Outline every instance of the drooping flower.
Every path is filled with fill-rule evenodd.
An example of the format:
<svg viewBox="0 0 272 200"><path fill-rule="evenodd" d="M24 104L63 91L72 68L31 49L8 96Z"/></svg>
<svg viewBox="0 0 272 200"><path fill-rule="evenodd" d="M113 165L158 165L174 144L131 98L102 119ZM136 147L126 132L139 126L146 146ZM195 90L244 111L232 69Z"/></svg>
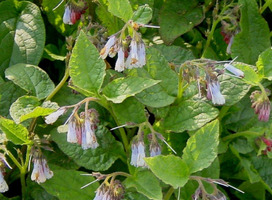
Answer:
<svg viewBox="0 0 272 200"><path fill-rule="evenodd" d="M208 80L207 89L207 98L212 100L213 104L221 105L225 104L225 99L223 95L221 93L220 89L220 85L219 81L214 81L210 80L209 82Z"/></svg>
<svg viewBox="0 0 272 200"><path fill-rule="evenodd" d="M115 180L109 185L107 185L103 183L96 191L96 195L94 199L95 200L121 200L123 196L124 192L124 188L119 180Z"/></svg>
<svg viewBox="0 0 272 200"><path fill-rule="evenodd" d="M3 193L9 190L8 184L7 183L4 178L4 174L5 170L4 161L3 163L1 158L0 160L0 193Z"/></svg>
<svg viewBox="0 0 272 200"><path fill-rule="evenodd" d="M46 160L41 154L40 152L35 152L34 154L33 161L34 165L33 170L31 176L31 180L37 182L39 185L39 183L43 183L48 179L49 179L53 177L53 172L50 170Z"/></svg>
<svg viewBox="0 0 272 200"><path fill-rule="evenodd" d="M242 78L244 78L244 72L239 69L238 69L232 65L230 64L225 64L224 66L226 70L227 70L236 76Z"/></svg>
<svg viewBox="0 0 272 200"><path fill-rule="evenodd" d="M151 140L149 148L150 153L150 157L153 157L161 154L161 147L158 142L155 134L151 134Z"/></svg>
<svg viewBox="0 0 272 200"><path fill-rule="evenodd" d="M263 93L260 91L256 91L252 92L251 96L250 96L252 104L252 106L251 106L255 111L256 114L258 114L258 119L261 121L268 121L270 116L271 104L267 96L271 95L270 94L270 90L266 89L265 93Z"/></svg>
<svg viewBox="0 0 272 200"><path fill-rule="evenodd" d="M109 37L109 39L102 50L100 52L100 57L103 59L105 59L108 55L110 51L112 52L113 52L114 51L115 53L116 49L113 49L111 48L113 48L117 41L117 39L115 35L113 35ZM110 50L112 49L112 50L113 51Z"/></svg>
<svg viewBox="0 0 272 200"><path fill-rule="evenodd" d="M136 167L146 167L146 162L145 164L144 158L146 157L145 152L145 146L143 140L139 140L137 139L132 143L131 148L132 153L131 156L131 160L130 164Z"/></svg>
<svg viewBox="0 0 272 200"><path fill-rule="evenodd" d="M66 24L72 25L76 23L81 17L81 15L85 13L86 9L88 8L86 2L82 0L81 0L77 2L73 1L69 1L69 2L65 7L65 11L63 17L63 23Z"/></svg>
<svg viewBox="0 0 272 200"><path fill-rule="evenodd" d="M123 50L122 47L121 47L118 52L118 58L116 62L115 69L116 71L120 72L124 71L125 67L125 55Z"/></svg>
<svg viewBox="0 0 272 200"><path fill-rule="evenodd" d="M72 117L68 123L67 141L67 142L74 143L78 143L80 141L81 143L80 135L81 137L81 131L80 122L76 122L79 121L75 118L77 117Z"/></svg>
<svg viewBox="0 0 272 200"><path fill-rule="evenodd" d="M45 117L45 122L48 124L54 124L52 123L56 122L57 119L67 111L66 107L62 107L60 108L56 111Z"/></svg>

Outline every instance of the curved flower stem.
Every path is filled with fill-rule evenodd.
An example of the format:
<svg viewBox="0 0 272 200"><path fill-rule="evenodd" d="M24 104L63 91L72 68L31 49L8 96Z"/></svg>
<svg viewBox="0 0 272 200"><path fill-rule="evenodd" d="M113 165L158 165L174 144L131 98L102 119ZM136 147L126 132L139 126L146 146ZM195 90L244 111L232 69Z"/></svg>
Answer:
<svg viewBox="0 0 272 200"><path fill-rule="evenodd" d="M49 95L45 100L46 101L51 100L54 96L62 87L65 83L69 77L69 68L67 65L64 76L60 82L55 88Z"/></svg>
<svg viewBox="0 0 272 200"><path fill-rule="evenodd" d="M164 200L169 200L172 195L174 191L174 188L172 187L171 186L165 195L163 199Z"/></svg>

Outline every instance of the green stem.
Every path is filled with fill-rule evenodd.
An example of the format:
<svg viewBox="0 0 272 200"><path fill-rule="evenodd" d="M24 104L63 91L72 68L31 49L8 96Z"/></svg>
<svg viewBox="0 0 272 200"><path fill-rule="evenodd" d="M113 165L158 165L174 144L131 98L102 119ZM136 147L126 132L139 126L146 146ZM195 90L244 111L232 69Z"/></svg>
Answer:
<svg viewBox="0 0 272 200"><path fill-rule="evenodd" d="M9 157L18 168L21 172L22 166L13 155L10 151L7 151L7 154Z"/></svg>
<svg viewBox="0 0 272 200"><path fill-rule="evenodd" d="M221 119L225 116L228 111L230 107L231 106L223 106L220 111L218 118L221 122Z"/></svg>
<svg viewBox="0 0 272 200"><path fill-rule="evenodd" d="M20 170L20 176L21 186L22 196L22 200L25 200L26 198L26 183L25 179L26 171L22 170Z"/></svg>
<svg viewBox="0 0 272 200"><path fill-rule="evenodd" d="M210 43L213 37L213 35L217 25L221 20L219 17L217 20L213 22L211 30L209 33L206 44L205 45L202 56L200 57L203 58L204 58L207 50L210 45Z"/></svg>
<svg viewBox="0 0 272 200"><path fill-rule="evenodd" d="M261 15L269 5L270 7L270 5L272 2L272 0L267 0L265 4L261 7L260 12Z"/></svg>
<svg viewBox="0 0 272 200"><path fill-rule="evenodd" d="M174 188L172 187L171 186L165 195L163 200L169 200L172 195L174 191Z"/></svg>
<svg viewBox="0 0 272 200"><path fill-rule="evenodd" d="M250 136L259 136L263 134L262 132L245 131L244 131L242 132L240 132L226 136L223 138L221 139L224 141L226 141L234 139L238 137L245 136L243 137Z"/></svg>
<svg viewBox="0 0 272 200"><path fill-rule="evenodd" d="M183 67L181 65L180 69L179 74L178 91L177 101L180 102L182 98L184 90L183 86L184 82L183 75L183 69L182 71Z"/></svg>
<svg viewBox="0 0 272 200"><path fill-rule="evenodd" d="M69 68L67 65L64 76L60 82L56 87L49 95L45 100L46 101L51 100L54 96L62 87L65 83L69 77Z"/></svg>

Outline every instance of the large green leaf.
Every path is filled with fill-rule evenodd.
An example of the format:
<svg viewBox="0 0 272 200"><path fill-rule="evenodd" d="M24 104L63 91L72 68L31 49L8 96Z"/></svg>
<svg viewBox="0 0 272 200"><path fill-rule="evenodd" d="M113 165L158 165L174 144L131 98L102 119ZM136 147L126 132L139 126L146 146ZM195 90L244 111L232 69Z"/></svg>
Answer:
<svg viewBox="0 0 272 200"><path fill-rule="evenodd" d="M170 107L168 114L162 122L162 124L165 128L165 129L176 132L182 132L186 130L196 130L215 118L218 114L218 110L209 104L206 103L201 101L186 100L182 102L178 105L174 105Z"/></svg>
<svg viewBox="0 0 272 200"><path fill-rule="evenodd" d="M17 100L17 98L18 98L26 93L25 91L10 81L0 84L0 115L5 116L3 117L8 117L9 113L10 106L11 106L13 102Z"/></svg>
<svg viewBox="0 0 272 200"><path fill-rule="evenodd" d="M67 170L61 169L63 170L54 170L53 172L54 174L52 178L41 184L42 187L49 193L55 196L60 200L68 200L75 199L86 200L93 199L95 195L95 191L98 187L98 183L94 183L87 187L83 189L79 189L83 186L95 180L94 179L94 178L90 176L83 176L80 174L86 174L86 172L75 171L71 170Z"/></svg>
<svg viewBox="0 0 272 200"><path fill-rule="evenodd" d="M132 122L138 124L142 123L146 121L145 111L144 109L145 107L134 98L132 97L128 98L126 100L119 104L113 104L112 102L112 108L115 115L120 125L125 124L128 122Z"/></svg>
<svg viewBox="0 0 272 200"><path fill-rule="evenodd" d="M191 136L187 142L187 144L183 151L183 159L186 163L188 166L191 173L193 173L201 170L210 166L214 160L217 156L217 149L219 142L219 122L220 121L216 120L206 125L200 129L192 136Z"/></svg>
<svg viewBox="0 0 272 200"><path fill-rule="evenodd" d="M235 104L239 101L246 95L250 88L250 85L247 84L242 80L238 78L232 77L224 74L224 75L219 76L219 80L221 88L221 92L225 97L226 103L223 105L228 106L230 106Z"/></svg>
<svg viewBox="0 0 272 200"><path fill-rule="evenodd" d="M0 59L0 76L4 76L4 70L10 66L14 65L18 63L24 63L37 65L39 62L43 53L43 51L45 40L45 30L43 20L39 8L34 4L28 1L22 1L8 0L0 3L0 50L1 54Z"/></svg>
<svg viewBox="0 0 272 200"><path fill-rule="evenodd" d="M108 7L108 11L114 15L120 18L126 22L131 19L132 15L133 15L133 11L131 7L130 2L127 0L108 0L109 5Z"/></svg>
<svg viewBox="0 0 272 200"><path fill-rule="evenodd" d="M72 53L71 58L69 63L70 69L70 75L75 86L88 92L95 94L97 94L101 87L103 82L104 77L106 74L105 70L106 66L105 62L99 58L99 53L96 48L89 40L85 33L81 31L78 37Z"/></svg>
<svg viewBox="0 0 272 200"><path fill-rule="evenodd" d="M234 37L234 41L231 49L233 58L238 56L237 60L250 64L255 64L258 58L259 54L265 50L270 47L270 33L268 25L266 21L262 17L259 13L257 2L253 0L239 0L239 4L241 5L241 17L240 24L241 32Z"/></svg>
<svg viewBox="0 0 272 200"><path fill-rule="evenodd" d="M56 142L61 150L75 161L79 165L91 170L98 171L103 171L108 169L117 159L125 156L123 148L121 143L116 141L108 130L102 126L98 126L98 128L96 131L96 135L100 146L98 148L94 149L83 150L80 145L68 143L66 139L66 134L62 133L58 133L55 129L51 133L52 139Z"/></svg>
<svg viewBox="0 0 272 200"><path fill-rule="evenodd" d="M165 1L162 9L161 12L159 20L160 24L160 31L163 41L168 44L173 42L177 37L187 32L193 28L195 26L202 22L203 18L203 9L198 5L198 1L194 0L182 0L184 1L176 0L173 0L169 1Z"/></svg>
<svg viewBox="0 0 272 200"><path fill-rule="evenodd" d="M7 119L3 117L0 117L0 127L1 129L5 134L7 138L8 139L15 144L24 144L30 142L28 139L28 131L23 125L19 124L17 126L14 121Z"/></svg>
<svg viewBox="0 0 272 200"><path fill-rule="evenodd" d="M132 17L132 20L135 22L142 24L147 24L152 18L152 13L153 13L151 8L146 4L144 5L139 7L134 13Z"/></svg>
<svg viewBox="0 0 272 200"><path fill-rule="evenodd" d="M190 173L187 164L180 158L176 156L170 155L166 156L157 156L148 158L144 158L147 164L153 173L160 179L164 182L171 185L175 188L179 187L183 187L185 185L189 178Z"/></svg>
<svg viewBox="0 0 272 200"><path fill-rule="evenodd" d="M272 58L271 60L272 55L272 51L271 47L260 54L258 60L256 64L258 69L259 75L268 79L268 80L272 80Z"/></svg>
<svg viewBox="0 0 272 200"><path fill-rule="evenodd" d="M17 64L8 68L5 72L6 78L7 78L12 81L23 89L27 91L30 95L36 96L39 99L43 99L47 97L54 89L54 84L49 77L47 73L37 66L25 64Z"/></svg>
<svg viewBox="0 0 272 200"><path fill-rule="evenodd" d="M127 98L134 95L139 93L145 89L155 85L160 82L159 80L155 80L147 78L137 77L128 77L126 78L118 78L109 83L108 85L104 87L103 92L107 99L110 100L115 103L120 103L124 101Z"/></svg>
<svg viewBox="0 0 272 200"><path fill-rule="evenodd" d="M138 192L148 197L149 199L160 200L162 199L162 193L160 185L158 179L149 171L137 171L134 175L126 179L124 183L127 189L128 188L135 187Z"/></svg>
<svg viewBox="0 0 272 200"><path fill-rule="evenodd" d="M10 110L10 114L13 119L16 123L19 123L30 118L36 118L34 117L44 116L48 115L54 111L58 108L58 105L56 103L48 102L43 103L43 105L42 106L38 98L31 96L23 96L19 98L11 105Z"/></svg>

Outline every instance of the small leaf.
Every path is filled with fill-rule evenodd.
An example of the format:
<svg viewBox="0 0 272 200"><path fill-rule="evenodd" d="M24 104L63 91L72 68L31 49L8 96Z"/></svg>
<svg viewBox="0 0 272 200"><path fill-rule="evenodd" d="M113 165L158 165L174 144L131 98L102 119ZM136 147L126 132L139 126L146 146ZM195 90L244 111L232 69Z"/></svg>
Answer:
<svg viewBox="0 0 272 200"><path fill-rule="evenodd" d="M72 53L71 58L69 62L70 70L70 75L75 86L94 94L97 94L101 87L103 82L103 80L106 74L105 70L106 66L105 62L99 58L99 54L96 48L89 40L85 33L81 31L78 37Z"/></svg>
<svg viewBox="0 0 272 200"><path fill-rule="evenodd" d="M142 24L147 24L152 18L152 14L153 12L151 8L146 4L147 5L140 6L134 13L132 17L132 20L135 22Z"/></svg>
<svg viewBox="0 0 272 200"><path fill-rule="evenodd" d="M159 80L155 80L146 78L138 77L128 77L126 78L119 78L114 80L107 85L103 90L103 92L107 99L110 100L115 103L120 103L124 101L125 99L138 93L139 93L145 89L155 85L160 82Z"/></svg>
<svg viewBox="0 0 272 200"><path fill-rule="evenodd" d="M54 84L49 77L47 73L37 66L25 64L17 64L8 68L5 72L6 78L7 78L12 81L17 85L28 92L31 95L38 97L38 99L43 99L47 97L54 89Z"/></svg>
<svg viewBox="0 0 272 200"><path fill-rule="evenodd" d="M111 104L112 106L113 111L120 125L121 124L122 125L127 123L128 122L132 122L138 124L145 122L146 120L145 110L144 109L145 107L134 98L133 97L129 97L131 98L128 98L121 103L119 104Z"/></svg>
<svg viewBox="0 0 272 200"><path fill-rule="evenodd" d="M0 126L1 130L5 133L7 138L12 142L15 144L24 144L30 142L28 139L28 131L23 125L19 124L17 126L14 121L1 117L0 118Z"/></svg>
<svg viewBox="0 0 272 200"><path fill-rule="evenodd" d="M188 168L185 162L180 158L176 156L170 155L166 156L157 156L153 157L145 158L145 160L147 164L153 173L160 179L164 182L171 185L175 188L182 187L186 184L189 178L190 173Z"/></svg>
<svg viewBox="0 0 272 200"><path fill-rule="evenodd" d="M133 14L133 11L129 1L127 0L108 0L109 5L108 7L108 11L114 15L120 18L125 22L129 22L127 21L130 20Z"/></svg>
<svg viewBox="0 0 272 200"><path fill-rule="evenodd" d="M240 25L241 31L234 38L231 50L233 58L238 56L237 61L244 62L250 64L255 64L258 58L259 54L265 50L270 47L270 33L268 25L266 21L262 17L259 11L256 1L239 0L241 15Z"/></svg>
<svg viewBox="0 0 272 200"><path fill-rule="evenodd" d="M217 156L217 149L219 142L219 122L220 121L216 120L206 125L199 130L192 136L188 139L187 144L183 151L183 155L182 157L188 166L191 174L192 173L193 173L201 170L210 166L214 160Z"/></svg>
<svg viewBox="0 0 272 200"><path fill-rule="evenodd" d="M127 188L129 188L134 187L139 193L143 194L150 199L159 200L163 199L162 198L162 193L160 185L158 180L151 172L144 170L146 171L137 171L133 176L126 179L124 183Z"/></svg>
<svg viewBox="0 0 272 200"><path fill-rule="evenodd" d="M45 40L45 29L42 17L40 11L39 7L33 3L28 1L18 1L8 0L0 2L0 24L3 26L0 26L0 49L1 53L0 60L0 76L3 77L5 69L9 67L18 63L23 63L37 65L42 57Z"/></svg>
<svg viewBox="0 0 272 200"><path fill-rule="evenodd" d="M55 196L60 200L68 200L75 199L86 200L93 199L95 195L95 191L98 187L98 183L94 183L87 187L83 189L79 189L83 186L95 180L94 179L94 178L90 176L83 176L80 174L86 174L86 172L83 172L71 170L67 170L61 169L63 170L54 170L54 176L50 179L40 185L47 191L47 192Z"/></svg>
<svg viewBox="0 0 272 200"><path fill-rule="evenodd" d="M271 59L272 55L272 51L271 47L260 54L258 60L256 64L258 69L259 74L260 76L269 79L267 80L272 80L272 61Z"/></svg>
<svg viewBox="0 0 272 200"><path fill-rule="evenodd" d="M215 118L218 114L218 110L210 105L204 102L200 101L187 100L183 102L182 102L178 105L174 105L170 107L168 114L162 122L162 124L165 128L165 129L176 132L182 132L186 130L190 131L192 130L196 130Z"/></svg>
<svg viewBox="0 0 272 200"><path fill-rule="evenodd" d="M67 155L75 161L78 165L94 171L102 171L106 170L119 158L125 156L123 148L121 143L116 141L109 131L105 127L99 126L95 133L97 137L100 146L98 148L94 149L83 150L81 146L77 144L68 143L66 138L66 134L62 133L58 133L55 129L51 133L52 139L56 142L61 150Z"/></svg>
<svg viewBox="0 0 272 200"><path fill-rule="evenodd" d="M166 44L170 44L171 43L179 36L189 31L195 26L202 22L203 18L204 20L203 14L203 10L202 8L198 6L198 1L194 0L182 0L184 1L176 0L173 0L169 1L165 1L162 9L161 12L159 20L160 24L160 31L162 38Z"/></svg>
<svg viewBox="0 0 272 200"><path fill-rule="evenodd" d="M10 110L10 114L13 119L17 124L31 118L39 117L40 116L44 116L48 115L57 109L58 109L58 105L55 103L49 102L45 102L42 106L38 98L31 96L23 96L19 98L11 105Z"/></svg>

